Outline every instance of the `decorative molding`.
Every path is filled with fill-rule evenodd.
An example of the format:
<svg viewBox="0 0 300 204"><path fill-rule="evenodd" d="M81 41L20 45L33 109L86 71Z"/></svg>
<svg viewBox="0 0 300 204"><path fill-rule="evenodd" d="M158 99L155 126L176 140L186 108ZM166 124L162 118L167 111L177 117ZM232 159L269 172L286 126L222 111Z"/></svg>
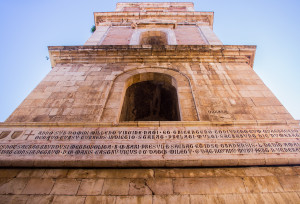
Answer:
<svg viewBox="0 0 300 204"><path fill-rule="evenodd" d="M110 22L131 22L139 20L152 19L158 19L162 20L162 21L171 19L177 23L187 22L192 23L190 22L199 23L204 23L209 26L213 27L213 23L214 13L212 12L190 12L192 11L184 12L168 12L158 11L154 12L148 11L149 12L144 12L140 11L142 12L96 12L94 13L94 17L95 25L98 25L99 23Z"/></svg>
<svg viewBox="0 0 300 204"><path fill-rule="evenodd" d="M72 64L81 63L93 64L102 63L125 62L127 63L132 62L144 63L142 62L185 62L230 63L246 63L253 67L254 58L255 56L256 46L250 45L155 45L157 46L145 45L90 45L86 46L49 46L48 48L52 67L58 64L74 63Z"/></svg>

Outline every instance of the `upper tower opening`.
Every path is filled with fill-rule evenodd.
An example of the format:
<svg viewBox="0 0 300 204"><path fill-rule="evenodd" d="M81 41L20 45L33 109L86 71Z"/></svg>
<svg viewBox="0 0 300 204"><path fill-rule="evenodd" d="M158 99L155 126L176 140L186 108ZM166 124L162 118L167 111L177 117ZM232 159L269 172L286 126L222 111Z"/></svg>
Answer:
<svg viewBox="0 0 300 204"><path fill-rule="evenodd" d="M115 12L95 12L94 15L96 30L85 45L218 45L222 44L213 32L213 12L195 12L193 3L179 2L144 3L139 2L140 3L118 3Z"/></svg>
<svg viewBox="0 0 300 204"><path fill-rule="evenodd" d="M161 31L145 31L147 32L143 32L140 37L140 44L143 45L167 45L167 37L166 33L165 33Z"/></svg>

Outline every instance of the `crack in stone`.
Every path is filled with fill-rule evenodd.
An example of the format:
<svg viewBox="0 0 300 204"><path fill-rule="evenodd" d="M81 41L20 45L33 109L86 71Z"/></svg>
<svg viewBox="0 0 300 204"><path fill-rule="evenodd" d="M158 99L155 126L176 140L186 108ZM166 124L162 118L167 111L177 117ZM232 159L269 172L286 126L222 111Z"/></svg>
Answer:
<svg viewBox="0 0 300 204"><path fill-rule="evenodd" d="M155 193L152 189L148 184L146 178L144 181L146 188L147 186L150 191L151 191L152 195L155 195Z"/></svg>

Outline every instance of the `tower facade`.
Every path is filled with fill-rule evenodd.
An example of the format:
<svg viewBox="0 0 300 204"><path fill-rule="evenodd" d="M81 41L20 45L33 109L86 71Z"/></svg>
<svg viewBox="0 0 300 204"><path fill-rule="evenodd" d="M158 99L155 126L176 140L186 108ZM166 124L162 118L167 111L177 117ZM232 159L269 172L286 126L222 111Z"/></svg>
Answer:
<svg viewBox="0 0 300 204"><path fill-rule="evenodd" d="M55 170L64 180L47 181L44 186L52 186L40 193L30 188L40 185L30 178L20 192L25 195L38 194L50 194L59 200L59 192L66 190L62 186L71 184L78 190L60 195L70 195L68 199L83 199L83 202L95 202L102 199L117 202L141 199L145 202L197 201L210 199L205 194L211 194L211 198L217 200L224 199L242 201L249 199L257 199L256 194L267 201L270 195L280 192L280 198L299 200L298 167L282 167L286 165L300 165L299 123L287 111L253 70L253 64L256 46L242 45L223 45L213 31L213 12L202 12L194 11L193 3L177 3L118 3L115 12L94 12L95 31L83 46L49 46L52 70L0 127L0 164L4 167L34 167L43 172L40 176L49 179L50 171L42 168L65 168L66 174L61 170ZM259 179L269 175L265 179L273 183L267 185L269 189L265 195L260 195L265 189L253 190L264 182ZM88 169L85 177L79 168L101 168L116 168L111 170L101 169ZM226 167L261 166L265 165L282 166L263 168L255 167L231 168ZM22 175L23 170L10 169L15 171L17 176ZM284 169L289 177L279 177ZM118 168L143 168L123 170ZM289 187L290 182L294 182L295 186ZM216 167L208 169L199 167Z"/></svg>

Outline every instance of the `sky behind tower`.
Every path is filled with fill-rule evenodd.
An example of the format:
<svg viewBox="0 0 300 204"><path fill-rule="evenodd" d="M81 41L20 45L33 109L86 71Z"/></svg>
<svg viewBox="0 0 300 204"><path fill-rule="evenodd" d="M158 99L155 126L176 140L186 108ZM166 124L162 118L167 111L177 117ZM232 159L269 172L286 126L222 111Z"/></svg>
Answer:
<svg viewBox="0 0 300 204"><path fill-rule="evenodd" d="M50 60L47 60L48 52L47 46L74 45L82 45L91 36L90 29L94 23L93 12L114 11L117 1L85 0L55 0L47 1L29 0L25 1L19 0L2 1L0 3L0 24L1 28L0 37L1 44L0 49L0 122L4 121L46 75L51 69ZM195 11L214 11L214 31L225 45L257 45L257 49L254 64L254 70L288 110L295 119L300 119L300 67L298 61L300 54L298 50L300 46L300 11L300 0L294 0L254 0L248 1L226 0L194 0ZM140 2L135 0L128 1L124 0L120 2ZM156 0L144 2L165 2ZM180 1L166 1L170 2L182 2Z"/></svg>

